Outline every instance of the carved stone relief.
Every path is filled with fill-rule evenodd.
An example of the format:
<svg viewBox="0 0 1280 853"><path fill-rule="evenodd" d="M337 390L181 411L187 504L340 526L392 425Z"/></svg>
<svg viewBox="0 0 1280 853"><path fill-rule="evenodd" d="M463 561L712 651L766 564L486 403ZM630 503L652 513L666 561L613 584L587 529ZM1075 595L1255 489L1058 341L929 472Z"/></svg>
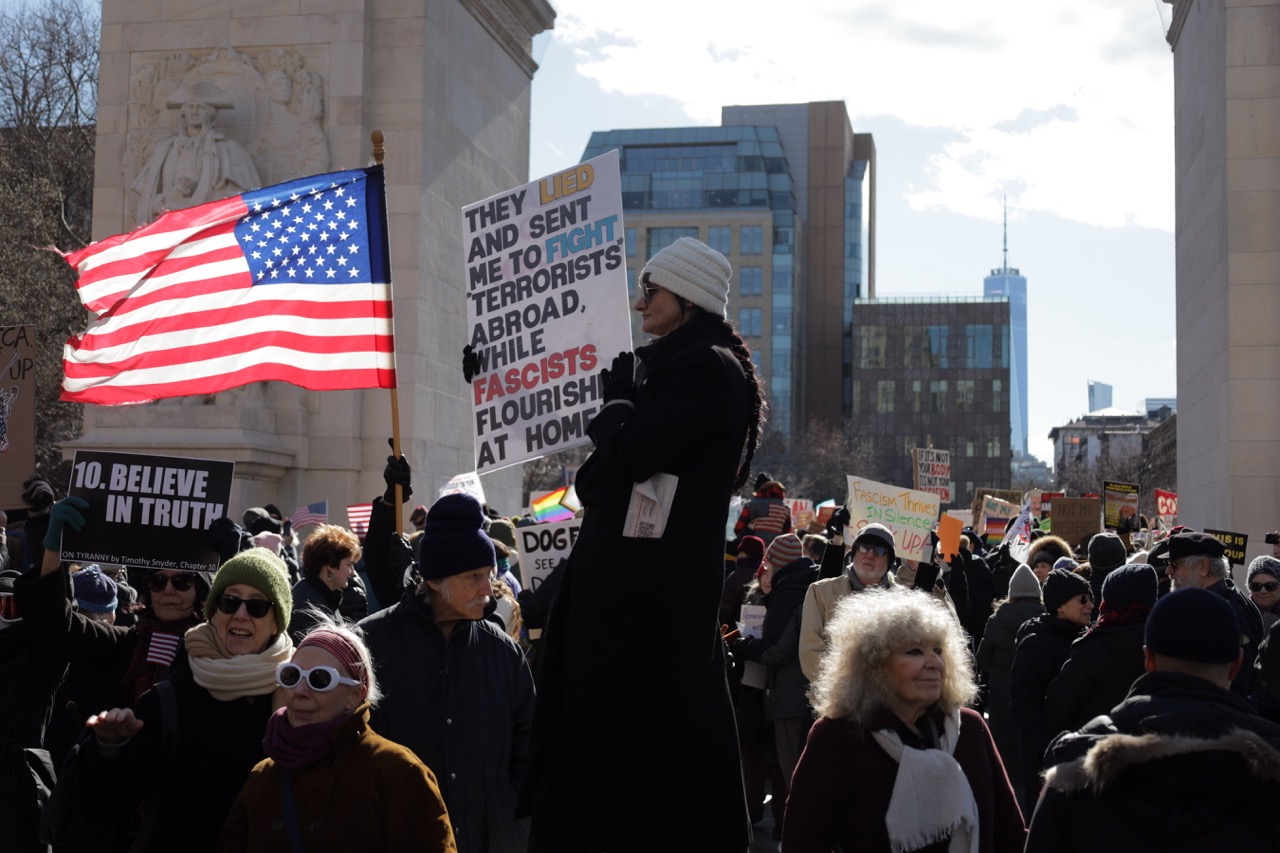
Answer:
<svg viewBox="0 0 1280 853"><path fill-rule="evenodd" d="M323 125L324 98L322 77L295 51L280 47L250 55L228 47L203 53L174 53L139 64L130 77L129 127L124 164L131 225L144 225L166 210L180 209L237 194L245 190L328 170L329 148Z"/></svg>

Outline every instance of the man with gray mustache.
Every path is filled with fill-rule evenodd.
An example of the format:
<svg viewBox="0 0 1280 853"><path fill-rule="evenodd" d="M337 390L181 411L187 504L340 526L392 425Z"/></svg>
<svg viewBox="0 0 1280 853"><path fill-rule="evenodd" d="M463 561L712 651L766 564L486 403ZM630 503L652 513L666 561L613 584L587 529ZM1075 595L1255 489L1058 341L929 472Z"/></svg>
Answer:
<svg viewBox="0 0 1280 853"><path fill-rule="evenodd" d="M371 717L371 725L386 737L413 750L435 773L447 806L459 853L515 853L527 847L527 822L513 816L526 765L534 699L533 679L520 647L500 629L484 618L496 556L492 542L482 528L483 514L479 501L463 493L442 496L427 512L420 544L419 572L422 579L416 589L407 589L398 603L361 621L385 697Z"/></svg>

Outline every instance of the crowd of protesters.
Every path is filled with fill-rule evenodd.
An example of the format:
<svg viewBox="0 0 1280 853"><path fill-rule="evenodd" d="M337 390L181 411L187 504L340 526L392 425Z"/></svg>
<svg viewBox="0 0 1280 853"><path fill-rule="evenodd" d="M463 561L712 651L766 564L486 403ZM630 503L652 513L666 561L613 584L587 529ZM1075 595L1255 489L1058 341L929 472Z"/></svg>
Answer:
<svg viewBox="0 0 1280 853"><path fill-rule="evenodd" d="M899 552L893 531L879 523L853 525L845 507L806 527L790 518L784 483L761 472L739 517L726 520L722 507L746 484L766 407L748 350L724 318L731 268L720 254L686 237L651 258L635 307L656 343L614 360L602 378L606 405L588 429L596 450L577 476L585 511L573 553L543 579L522 575L514 529L532 520L504 517L465 493L414 506L410 461L389 456L364 537L325 523L300 538L274 506L253 507L208 529L217 571L143 570L62 562L61 533L86 528L86 503L35 478L26 484L27 519L0 546L0 818L7 851L459 851L463 853L744 852L768 815L780 851L1280 850L1280 830L1259 805L1280 793L1280 560L1262 555L1247 566L1247 588L1236 587L1222 543L1208 534L1177 527L1141 551L1110 531L1077 545L1033 530L1025 553L965 529L954 552L920 563ZM656 525L630 528L638 482L671 477L670 513ZM638 599L655 605L641 627L627 614ZM396 511L407 513L411 535L396 533Z"/></svg>

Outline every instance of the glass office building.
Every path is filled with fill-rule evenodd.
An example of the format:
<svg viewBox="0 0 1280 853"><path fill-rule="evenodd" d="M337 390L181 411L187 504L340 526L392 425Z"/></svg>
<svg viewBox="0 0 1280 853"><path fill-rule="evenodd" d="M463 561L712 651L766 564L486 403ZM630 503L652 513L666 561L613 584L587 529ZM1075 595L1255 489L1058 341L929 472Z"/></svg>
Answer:
<svg viewBox="0 0 1280 853"><path fill-rule="evenodd" d="M773 428L789 433L795 416L794 384L797 359L796 264L798 215L793 183L776 127L730 126L597 131L591 135L583 160L619 149L629 281L634 299L636 277L649 258L684 235L697 238L726 255L735 269L729 297L729 316L754 352L766 384Z"/></svg>
<svg viewBox="0 0 1280 853"><path fill-rule="evenodd" d="M583 160L617 148L620 157L628 272L634 296L635 277L649 257L681 236L694 236L728 256L734 270L728 313L753 351L765 382L770 410L769 429L787 435L812 416L836 421L849 415L852 361L852 316L855 299L874 291L873 213L874 146L869 134L853 134L843 102L724 107L720 127L655 128L597 131L591 135Z"/></svg>
<svg viewBox="0 0 1280 853"><path fill-rule="evenodd" d="M1011 349L1010 374L1010 403L1009 414L1013 449L1029 456L1028 441L1029 423L1028 419L1027 314L1027 279L1021 275L1018 269L1008 267L1007 230L1006 224L1002 267L991 271L990 275L984 279L984 296L1003 296L1008 300L1010 308Z"/></svg>

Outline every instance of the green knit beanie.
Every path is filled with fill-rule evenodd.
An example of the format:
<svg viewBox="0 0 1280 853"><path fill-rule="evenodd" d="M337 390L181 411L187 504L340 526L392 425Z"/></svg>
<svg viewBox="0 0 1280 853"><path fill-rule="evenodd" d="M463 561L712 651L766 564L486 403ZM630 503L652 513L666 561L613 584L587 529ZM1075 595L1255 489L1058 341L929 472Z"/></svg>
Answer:
<svg viewBox="0 0 1280 853"><path fill-rule="evenodd" d="M205 602L205 618L210 621L217 610L218 602L228 587L237 584L246 584L263 593L272 604L278 633L283 633L288 629L292 608L292 595L288 580L288 570L283 560L265 548L256 547L241 552L224 563L214 576L211 591Z"/></svg>

